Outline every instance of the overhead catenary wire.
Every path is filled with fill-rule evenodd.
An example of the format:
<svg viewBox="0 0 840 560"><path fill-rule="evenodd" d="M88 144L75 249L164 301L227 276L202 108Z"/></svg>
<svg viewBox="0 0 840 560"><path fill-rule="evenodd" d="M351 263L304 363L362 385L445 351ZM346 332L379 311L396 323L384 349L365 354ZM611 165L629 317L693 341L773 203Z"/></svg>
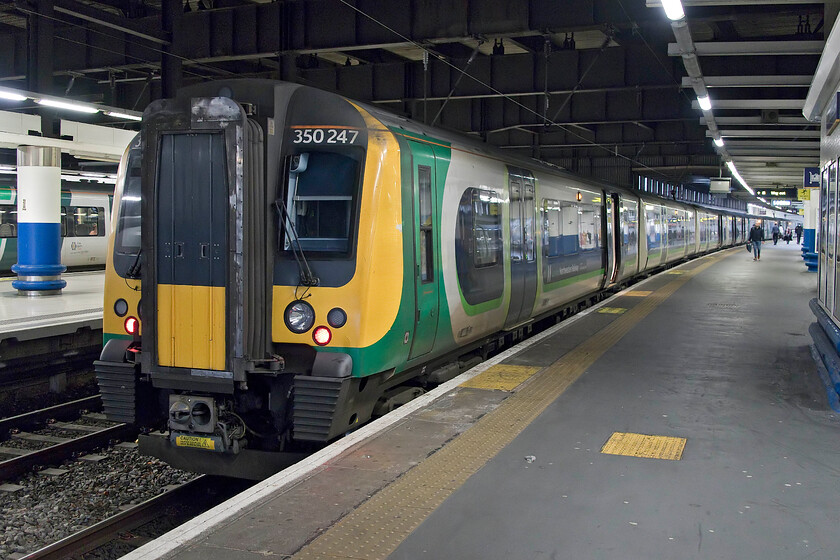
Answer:
<svg viewBox="0 0 840 560"><path fill-rule="evenodd" d="M537 111L519 102L515 98L504 93L478 78L459 68L444 57L432 51L423 45L408 37L350 3L348 0L338 0L344 5L405 41L433 56L449 67L466 76L495 94L505 99L531 114L535 115L538 119L543 120L544 116ZM552 119L548 119L548 124L561 129L572 136L580 139L587 144L593 147L598 148L614 156L627 161L635 165L667 178L666 174L647 165L622 154L615 153L608 147L591 140L571 130L568 126L558 123Z"/></svg>
<svg viewBox="0 0 840 560"><path fill-rule="evenodd" d="M116 35L97 29L79 24L71 20L39 13L18 4L15 9L27 15L46 19L108 38L119 41L124 44L140 47L144 49L176 58L183 62L187 62L197 67L228 76L237 76L235 72L204 64L193 59L165 51L158 47L152 46L148 43L129 39L124 35ZM156 66L156 62L125 53L91 44L84 41L79 41L57 35L53 38L111 54L116 54L137 62ZM182 69L183 72L202 79L207 79L207 76Z"/></svg>

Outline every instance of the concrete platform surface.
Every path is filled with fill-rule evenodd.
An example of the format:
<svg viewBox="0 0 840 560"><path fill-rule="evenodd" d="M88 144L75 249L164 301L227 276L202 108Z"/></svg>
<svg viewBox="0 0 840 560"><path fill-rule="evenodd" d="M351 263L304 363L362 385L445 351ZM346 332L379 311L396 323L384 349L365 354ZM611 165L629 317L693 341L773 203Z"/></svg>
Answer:
<svg viewBox="0 0 840 560"><path fill-rule="evenodd" d="M0 340L8 338L16 338L21 341L71 333L86 326L92 329L102 329L104 280L104 271L65 273L61 278L67 281L67 286L57 295L34 297L20 296L11 284L15 277L0 278Z"/></svg>
<svg viewBox="0 0 840 560"><path fill-rule="evenodd" d="M767 244L758 263L742 247L696 260L656 276L543 333L365 427L124 558L131 560L158 558L242 560L263 558L444 559L652 559L835 558L840 496L840 415L829 408L810 350L808 302L816 290L816 276L806 272L798 246Z"/></svg>

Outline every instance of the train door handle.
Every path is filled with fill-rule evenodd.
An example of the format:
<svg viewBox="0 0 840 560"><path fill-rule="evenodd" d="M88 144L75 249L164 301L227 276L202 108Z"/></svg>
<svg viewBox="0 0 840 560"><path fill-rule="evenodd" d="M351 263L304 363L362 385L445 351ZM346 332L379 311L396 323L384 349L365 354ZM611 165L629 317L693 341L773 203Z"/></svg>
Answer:
<svg viewBox="0 0 840 560"><path fill-rule="evenodd" d="M200 246L200 258L204 259L209 258L209 244L207 243L201 243Z"/></svg>
<svg viewBox="0 0 840 560"><path fill-rule="evenodd" d="M183 258L184 256L184 243L180 242L176 242L175 244L174 242L175 250L175 258Z"/></svg>

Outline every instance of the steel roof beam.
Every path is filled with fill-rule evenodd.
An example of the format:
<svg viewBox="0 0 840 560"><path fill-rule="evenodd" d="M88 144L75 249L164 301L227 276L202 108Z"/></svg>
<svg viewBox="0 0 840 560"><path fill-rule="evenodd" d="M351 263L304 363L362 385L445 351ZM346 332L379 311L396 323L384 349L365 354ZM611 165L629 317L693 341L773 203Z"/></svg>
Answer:
<svg viewBox="0 0 840 560"><path fill-rule="evenodd" d="M750 76L704 76L704 80L707 88L730 88L753 87L809 87L813 76L803 75L795 75L775 76L771 75L757 76ZM683 76L681 84L683 88L689 88L693 87L692 78Z"/></svg>
<svg viewBox="0 0 840 560"><path fill-rule="evenodd" d="M786 109L795 110L802 110L805 99L755 99L733 100L724 100L712 99L712 110L758 110L771 109L782 110ZM692 103L692 109L699 109L699 105L695 99Z"/></svg>
<svg viewBox="0 0 840 560"><path fill-rule="evenodd" d="M163 33L155 34L148 29L136 29L129 24L129 20L125 18L119 18L101 10L96 10L88 7L82 4L66 2L57 0L54 7L55 12L65 14L91 23L109 28L159 44L164 45L169 45L170 41Z"/></svg>
<svg viewBox="0 0 840 560"><path fill-rule="evenodd" d="M682 0L681 4L685 7L701 7L724 6L745 6L768 5L788 5L790 6L808 4L812 4L815 2L804 0L762 0L758 2L747 0ZM661 0L646 0L646 8L661 8L662 4Z"/></svg>
<svg viewBox="0 0 840 560"><path fill-rule="evenodd" d="M722 117L716 116L715 120L718 125L744 125L767 126L790 125L814 127L819 125L819 123L814 123L809 121L803 117L799 116L791 116L779 115L777 121L773 122L769 122L763 121L761 116L754 116ZM707 125L705 117L699 117L699 125Z"/></svg>
<svg viewBox="0 0 840 560"><path fill-rule="evenodd" d="M759 156L747 155L739 155L737 158L739 162L743 162L748 165L754 162L763 164L770 163L777 163L784 164L788 163L793 164L809 164L813 159L811 155L805 156L767 156L763 155Z"/></svg>
<svg viewBox="0 0 840 560"><path fill-rule="evenodd" d="M778 129L768 130L764 129L746 130L723 129L719 131L720 136L732 138L820 138L820 130L782 130ZM714 137L713 133L707 130L706 137Z"/></svg>
<svg viewBox="0 0 840 560"><path fill-rule="evenodd" d="M740 148L753 149L761 148L774 150L799 149L813 149L818 151L820 144L819 140L782 141L764 141L760 140L750 141L742 141L737 140L727 142L726 144L730 151L736 150Z"/></svg>
<svg viewBox="0 0 840 560"><path fill-rule="evenodd" d="M744 42L694 42L694 51L697 56L752 56L809 55L814 55L818 56L822 54L825 43L824 41L746 41ZM668 43L668 56L681 56L685 54L679 43Z"/></svg>

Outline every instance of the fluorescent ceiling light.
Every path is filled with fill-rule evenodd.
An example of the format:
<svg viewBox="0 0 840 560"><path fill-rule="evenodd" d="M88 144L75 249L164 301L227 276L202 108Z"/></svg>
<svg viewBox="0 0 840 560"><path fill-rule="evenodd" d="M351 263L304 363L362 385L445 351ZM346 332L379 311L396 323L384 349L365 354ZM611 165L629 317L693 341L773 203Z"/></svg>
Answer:
<svg viewBox="0 0 840 560"><path fill-rule="evenodd" d="M754 196L755 194L754 190L750 188L737 170L733 162L731 161L727 161L726 164L729 169L731 173L742 185L750 194Z"/></svg>
<svg viewBox="0 0 840 560"><path fill-rule="evenodd" d="M673 21L677 21L683 19L685 15L684 12L683 7L680 0L662 0L662 5L666 14L669 19Z"/></svg>
<svg viewBox="0 0 840 560"><path fill-rule="evenodd" d="M36 102L41 105L57 108L80 112L92 114L92 113L96 113L100 110L89 105L85 105L68 102L66 102L43 98L44 99L36 99Z"/></svg>
<svg viewBox="0 0 840 560"><path fill-rule="evenodd" d="M142 116L133 115L125 113L110 111L105 111L105 115L117 118L127 119L137 121L142 121Z"/></svg>
<svg viewBox="0 0 840 560"><path fill-rule="evenodd" d="M697 98L699 106L703 111L707 111L711 110L712 106L709 96L703 96Z"/></svg>
<svg viewBox="0 0 840 560"><path fill-rule="evenodd" d="M26 101L27 97L10 91L4 90L0 90L0 98L13 101Z"/></svg>
<svg viewBox="0 0 840 560"><path fill-rule="evenodd" d="M714 141L715 145L719 147L723 147L724 145L724 140L721 138L715 138Z"/></svg>

